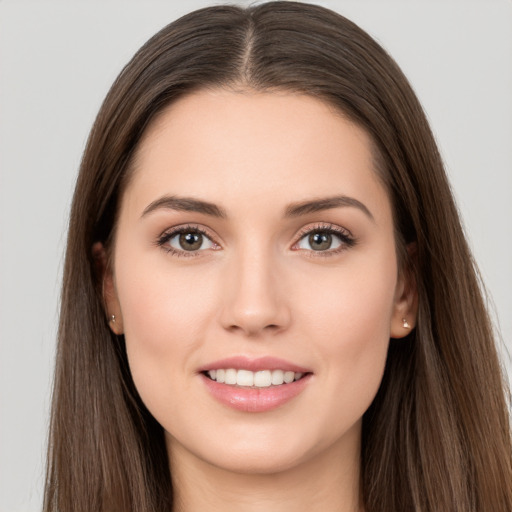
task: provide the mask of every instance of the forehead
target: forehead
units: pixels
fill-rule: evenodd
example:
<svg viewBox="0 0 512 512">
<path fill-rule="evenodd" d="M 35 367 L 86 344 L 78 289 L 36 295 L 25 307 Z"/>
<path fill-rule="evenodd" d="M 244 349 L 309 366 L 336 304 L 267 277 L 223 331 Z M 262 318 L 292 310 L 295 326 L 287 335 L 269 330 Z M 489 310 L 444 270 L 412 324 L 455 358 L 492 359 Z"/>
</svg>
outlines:
<svg viewBox="0 0 512 512">
<path fill-rule="evenodd" d="M 167 194 L 192 195 L 222 204 L 242 200 L 247 204 L 262 204 L 267 209 L 276 204 L 341 193 L 355 196 L 360 200 L 387 202 L 387 196 L 376 174 L 371 140 L 365 131 L 346 118 L 338 110 L 324 102 L 310 96 L 283 92 L 261 93 L 245 91 L 241 92 L 219 89 L 201 91 L 185 96 L 164 110 L 151 124 L 141 140 L 134 162 L 132 179 L 126 191 L 132 205 L 140 210 L 158 195 Z"/>
</svg>

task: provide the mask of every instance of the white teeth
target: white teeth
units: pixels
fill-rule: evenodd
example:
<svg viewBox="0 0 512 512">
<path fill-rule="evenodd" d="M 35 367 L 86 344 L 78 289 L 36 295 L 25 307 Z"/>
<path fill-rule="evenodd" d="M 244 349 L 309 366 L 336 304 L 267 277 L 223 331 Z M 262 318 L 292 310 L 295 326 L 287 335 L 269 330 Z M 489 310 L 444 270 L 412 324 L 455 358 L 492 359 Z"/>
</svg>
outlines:
<svg viewBox="0 0 512 512">
<path fill-rule="evenodd" d="M 225 372 L 225 383 L 228 384 L 232 385 L 237 384 L 237 371 L 234 369 L 226 369 Z"/>
<path fill-rule="evenodd" d="M 207 373 L 211 379 L 221 383 L 246 387 L 254 387 L 261 388 L 279 385 L 288 384 L 303 377 L 304 374 L 300 372 L 284 371 L 279 369 L 275 370 L 265 370 L 254 372 L 242 369 L 238 370 L 232 369 L 223 369 L 209 370 Z"/>
<path fill-rule="evenodd" d="M 285 373 L 284 371 L 284 382 L 288 384 L 294 381 L 295 376 L 294 372 L 290 371 L 286 371 Z"/>
<path fill-rule="evenodd" d="M 267 370 L 263 370 L 265 371 L 259 371 L 254 374 L 254 385 L 257 387 L 268 387 L 272 384 L 272 380 L 271 371 Z"/>
<path fill-rule="evenodd" d="M 244 370 L 238 370 L 236 380 L 237 385 L 242 386 L 253 386 L 254 384 L 254 373 L 250 371 Z"/>
<path fill-rule="evenodd" d="M 275 385 L 282 385 L 284 382 L 284 372 L 281 370 L 273 370 L 272 373 L 272 384 Z"/>
</svg>

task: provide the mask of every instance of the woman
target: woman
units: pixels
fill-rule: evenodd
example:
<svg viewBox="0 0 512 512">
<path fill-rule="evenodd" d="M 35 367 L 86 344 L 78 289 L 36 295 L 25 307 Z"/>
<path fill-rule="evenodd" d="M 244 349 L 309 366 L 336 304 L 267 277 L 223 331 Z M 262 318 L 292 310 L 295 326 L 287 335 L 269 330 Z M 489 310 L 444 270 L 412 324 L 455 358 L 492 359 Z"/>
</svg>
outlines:
<svg viewBox="0 0 512 512">
<path fill-rule="evenodd" d="M 45 510 L 234 510 L 455 511 L 512 510 L 512 475 L 510 430 L 502 376 L 479 284 L 436 146 L 419 103 L 394 61 L 366 34 L 349 21 L 319 6 L 273 1 L 253 8 L 217 7 L 194 12 L 169 25 L 144 45 L 116 80 L 97 117 L 83 159 L 72 208 L 64 278 Z"/>
</svg>

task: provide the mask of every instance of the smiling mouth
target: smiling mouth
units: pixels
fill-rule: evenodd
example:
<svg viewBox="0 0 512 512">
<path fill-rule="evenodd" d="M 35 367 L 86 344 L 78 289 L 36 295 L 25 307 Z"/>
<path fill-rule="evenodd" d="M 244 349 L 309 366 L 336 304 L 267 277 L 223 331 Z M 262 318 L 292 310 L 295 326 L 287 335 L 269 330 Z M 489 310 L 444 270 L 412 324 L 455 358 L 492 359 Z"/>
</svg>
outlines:
<svg viewBox="0 0 512 512">
<path fill-rule="evenodd" d="M 306 373 L 280 370 L 281 369 L 256 371 L 254 372 L 249 370 L 228 368 L 229 369 L 218 369 L 201 372 L 207 377 L 215 382 L 234 386 L 250 388 L 265 388 L 284 385 L 297 381 L 310 374 Z"/>
</svg>

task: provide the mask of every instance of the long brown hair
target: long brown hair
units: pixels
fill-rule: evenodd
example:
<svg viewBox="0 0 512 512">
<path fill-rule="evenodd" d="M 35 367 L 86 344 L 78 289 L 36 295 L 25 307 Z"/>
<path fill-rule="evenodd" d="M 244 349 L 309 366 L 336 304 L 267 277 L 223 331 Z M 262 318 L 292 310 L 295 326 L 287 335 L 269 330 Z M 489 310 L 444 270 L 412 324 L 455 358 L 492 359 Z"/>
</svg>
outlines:
<svg viewBox="0 0 512 512">
<path fill-rule="evenodd" d="M 109 92 L 94 123 L 82 161 L 71 212 L 64 275 L 44 510 L 73 512 L 110 510 L 160 512 L 172 510 L 171 478 L 162 430 L 139 398 L 130 375 L 123 336 L 114 336 L 108 327 L 92 246 L 97 241 L 110 245 L 123 186 L 129 177 L 130 163 L 145 128 L 172 101 L 195 90 L 208 87 L 241 87 L 259 91 L 285 90 L 308 94 L 334 106 L 369 133 L 375 146 L 376 170 L 387 188 L 393 206 L 398 254 L 406 258 L 405 244 L 415 243 L 414 269 L 419 297 L 417 327 L 405 340 L 391 341 L 383 383 L 363 420 L 362 493 L 366 512 L 435 511 L 443 512 L 512 511 L 512 456 L 508 403 L 492 332 L 475 266 L 462 231 L 459 217 L 436 145 L 423 112 L 407 80 L 390 56 L 369 36 L 350 21 L 322 7 L 286 1 L 267 3 L 254 7 L 219 6 L 196 11 L 168 25 L 145 44 L 122 71 Z"/>
</svg>

